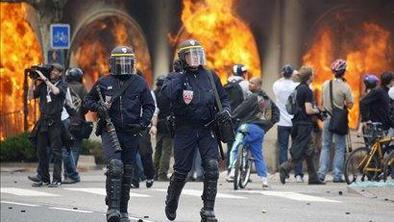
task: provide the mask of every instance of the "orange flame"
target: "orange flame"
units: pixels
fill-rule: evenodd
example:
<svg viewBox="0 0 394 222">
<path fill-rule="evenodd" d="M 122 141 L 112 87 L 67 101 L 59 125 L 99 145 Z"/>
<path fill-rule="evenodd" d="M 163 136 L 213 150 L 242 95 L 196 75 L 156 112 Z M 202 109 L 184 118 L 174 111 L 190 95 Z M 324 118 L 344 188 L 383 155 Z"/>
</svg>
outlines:
<svg viewBox="0 0 394 222">
<path fill-rule="evenodd" d="M 261 68 L 260 59 L 254 37 L 250 29 L 236 14 L 233 9 L 234 0 L 224 0 L 220 1 L 214 0 L 195 1 L 189 0 L 183 0 L 182 22 L 184 26 L 184 30 L 177 38 L 177 43 L 188 38 L 194 38 L 201 42 L 206 52 L 208 67 L 213 67 L 220 77 L 222 82 L 226 81 L 228 75 L 231 71 L 232 66 L 236 63 L 245 64 L 252 76 L 261 76 Z"/>
<path fill-rule="evenodd" d="M 23 131 L 23 95 L 24 69 L 36 64 L 41 63 L 43 59 L 40 45 L 36 36 L 28 22 L 24 19 L 27 12 L 25 3 L 8 3 L 0 2 L 1 20 L 1 36 L 0 55 L 1 59 L 0 66 L 0 102 L 1 106 L 0 115 L 1 119 L 0 132 L 0 141 L 10 134 Z M 31 104 L 30 110 L 33 108 Z"/>
<path fill-rule="evenodd" d="M 345 76 L 351 88 L 355 103 L 350 113 L 350 125 L 353 129 L 357 127 L 359 116 L 359 102 L 362 89 L 362 76 L 368 73 L 380 74 L 382 72 L 393 68 L 389 57 L 391 50 L 390 33 L 377 24 L 371 23 L 364 23 L 358 30 L 355 26 L 352 30 L 357 33 L 354 37 L 349 33 L 345 33 L 346 40 L 338 41 L 331 28 L 327 26 L 322 27 L 317 34 L 312 46 L 303 58 L 303 63 L 312 65 L 315 69 L 315 78 L 312 86 L 320 93 L 322 82 L 334 78 L 329 65 L 337 58 L 342 58 L 346 59 L 348 66 Z M 338 44 L 339 48 L 333 48 Z"/>
<path fill-rule="evenodd" d="M 76 61 L 76 65 L 80 67 L 84 70 L 85 74 L 84 80 L 87 87 L 90 88 L 100 75 L 107 74 L 109 70 L 108 58 L 110 53 L 113 48 L 119 45 L 132 45 L 135 51 L 137 60 L 137 68 L 143 72 L 148 83 L 152 83 L 152 76 L 150 66 L 150 58 L 142 36 L 139 32 L 129 25 L 123 20 L 114 16 L 97 20 L 85 27 L 78 36 L 76 43 L 76 47 L 73 53 L 73 57 Z"/>
</svg>

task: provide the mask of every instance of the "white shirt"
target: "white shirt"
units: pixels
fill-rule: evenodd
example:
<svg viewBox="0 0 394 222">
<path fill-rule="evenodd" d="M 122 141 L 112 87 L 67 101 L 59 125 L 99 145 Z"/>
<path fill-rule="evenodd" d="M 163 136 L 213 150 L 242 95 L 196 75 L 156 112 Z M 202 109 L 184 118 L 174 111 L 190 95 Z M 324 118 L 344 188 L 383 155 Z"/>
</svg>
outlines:
<svg viewBox="0 0 394 222">
<path fill-rule="evenodd" d="M 250 90 L 249 89 L 249 81 L 245 80 L 243 77 L 237 76 L 231 76 L 228 78 L 228 82 L 238 81 L 241 80 L 239 83 L 240 86 L 243 92 L 243 96 L 245 100 L 249 95 L 251 95 L 252 94 Z"/>
<path fill-rule="evenodd" d="M 276 100 L 276 104 L 278 108 L 280 111 L 280 119 L 278 123 L 276 124 L 279 126 L 287 126 L 291 127 L 292 123 L 291 119 L 293 118 L 293 115 L 290 115 L 287 111 L 285 106 L 290 95 L 295 89 L 298 85 L 299 83 L 292 81 L 294 80 L 282 78 L 274 82 L 273 87 L 273 92 L 275 96 Z"/>
<path fill-rule="evenodd" d="M 70 90 L 68 86 L 67 89 L 65 99 L 65 104 L 67 104 L 72 107 L 72 100 Z M 61 115 L 61 120 L 63 121 L 69 118 L 70 117 L 68 113 L 65 108 L 65 106 L 63 106 L 63 109 Z"/>
</svg>

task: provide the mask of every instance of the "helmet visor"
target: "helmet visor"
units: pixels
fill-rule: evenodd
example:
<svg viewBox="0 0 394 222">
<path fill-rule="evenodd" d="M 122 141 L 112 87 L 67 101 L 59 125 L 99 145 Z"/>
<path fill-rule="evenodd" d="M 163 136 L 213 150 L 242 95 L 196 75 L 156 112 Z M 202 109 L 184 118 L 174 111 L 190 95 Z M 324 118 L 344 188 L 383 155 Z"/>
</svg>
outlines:
<svg viewBox="0 0 394 222">
<path fill-rule="evenodd" d="M 189 48 L 191 49 L 187 49 L 184 53 L 185 61 L 189 67 L 196 67 L 201 65 L 205 65 L 205 54 L 203 49 L 201 48 Z"/>
<path fill-rule="evenodd" d="M 134 72 L 134 58 L 130 57 L 126 57 L 122 56 L 123 57 L 115 57 L 114 60 L 114 68 L 113 72 L 118 75 L 133 74 Z"/>
</svg>

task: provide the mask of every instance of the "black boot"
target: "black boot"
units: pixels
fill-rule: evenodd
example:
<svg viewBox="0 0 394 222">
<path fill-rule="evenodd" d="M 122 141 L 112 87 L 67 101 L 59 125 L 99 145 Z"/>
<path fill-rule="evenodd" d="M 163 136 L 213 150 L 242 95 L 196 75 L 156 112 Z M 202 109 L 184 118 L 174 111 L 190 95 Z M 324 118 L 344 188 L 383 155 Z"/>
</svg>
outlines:
<svg viewBox="0 0 394 222">
<path fill-rule="evenodd" d="M 107 218 L 107 222 L 119 222 L 120 220 L 120 203 L 121 189 L 123 170 L 123 165 L 121 161 L 113 159 L 108 165 L 108 170 L 106 173 L 107 177 L 106 182 L 106 190 L 107 194 L 106 201 L 108 208 L 106 216 Z"/>
<path fill-rule="evenodd" d="M 279 168 L 280 178 L 281 183 L 284 184 L 286 183 L 286 179 L 289 178 L 289 173 L 292 168 L 293 168 L 294 164 L 292 160 L 288 160 L 288 161 L 282 163 Z"/>
<path fill-rule="evenodd" d="M 186 182 L 187 174 L 182 174 L 175 171 L 171 177 L 170 179 L 170 183 L 168 188 L 167 193 L 165 204 L 165 213 L 167 218 L 171 221 L 175 220 L 176 216 L 176 211 L 178 207 L 179 198 L 183 188 Z"/>
<path fill-rule="evenodd" d="M 120 205 L 120 214 L 121 212 L 120 222 L 128 222 L 130 221 L 128 215 L 128 204 L 130 197 L 130 191 L 131 181 L 133 177 L 134 173 L 134 169 L 133 165 L 129 164 L 125 164 L 124 167 L 124 172 L 122 182 L 121 194 Z"/>
<path fill-rule="evenodd" d="M 324 185 L 325 183 L 319 179 L 318 175 L 317 174 L 314 162 L 312 156 L 306 156 L 305 160 L 306 160 L 307 169 L 309 178 L 308 180 L 308 184 L 311 185 Z"/>
<path fill-rule="evenodd" d="M 218 164 L 217 160 L 209 160 L 205 162 L 204 163 L 205 176 L 204 181 L 204 188 L 202 196 L 201 195 L 203 202 L 203 207 L 200 212 L 201 220 L 201 222 L 217 222 L 217 220 L 215 216 L 214 209 L 215 202 L 217 191 L 217 182 L 219 175 L 218 168 Z"/>
</svg>

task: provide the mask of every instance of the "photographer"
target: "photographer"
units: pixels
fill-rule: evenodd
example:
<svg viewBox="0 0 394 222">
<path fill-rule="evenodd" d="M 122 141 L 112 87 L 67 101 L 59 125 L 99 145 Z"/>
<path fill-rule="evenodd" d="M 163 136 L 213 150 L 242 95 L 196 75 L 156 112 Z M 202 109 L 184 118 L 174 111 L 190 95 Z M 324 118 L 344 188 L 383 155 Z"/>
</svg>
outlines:
<svg viewBox="0 0 394 222">
<path fill-rule="evenodd" d="M 60 64 L 54 64 L 50 67 L 46 66 L 38 67 L 30 71 L 30 77 L 33 78 L 33 84 L 29 86 L 28 99 L 31 100 L 36 98 L 40 98 L 40 118 L 36 124 L 37 136 L 37 148 L 41 177 L 41 181 L 34 183 L 33 186 L 38 187 L 43 185 L 47 185 L 50 187 L 58 187 L 61 183 L 62 153 L 62 134 L 63 126 L 61 120 L 61 114 L 63 109 L 67 85 L 61 79 L 63 68 Z M 53 180 L 50 185 L 49 164 L 49 154 L 47 150 L 48 146 L 53 156 L 54 163 Z"/>
</svg>

